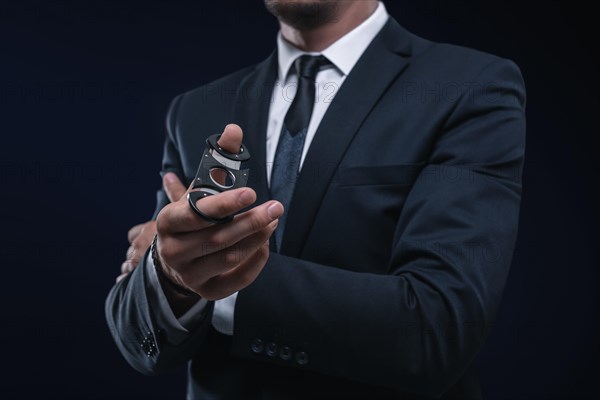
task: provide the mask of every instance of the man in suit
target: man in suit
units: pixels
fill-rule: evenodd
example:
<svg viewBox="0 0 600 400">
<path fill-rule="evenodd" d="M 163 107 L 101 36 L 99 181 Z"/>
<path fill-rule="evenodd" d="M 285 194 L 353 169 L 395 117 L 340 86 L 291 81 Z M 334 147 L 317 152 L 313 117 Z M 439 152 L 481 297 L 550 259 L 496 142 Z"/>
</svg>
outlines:
<svg viewBox="0 0 600 400">
<path fill-rule="evenodd" d="M 403 29 L 378 1 L 302 1 L 270 0 L 265 4 L 280 21 L 277 48 L 266 60 L 176 97 L 168 110 L 162 184 L 153 221 L 130 230 L 131 247 L 120 277 L 106 300 L 106 318 L 119 349 L 130 364 L 141 373 L 152 374 L 189 365 L 188 396 L 195 399 L 297 399 L 320 398 L 361 399 L 481 398 L 474 360 L 493 324 L 509 269 L 517 231 L 525 134 L 525 91 L 520 71 L 513 62 L 474 50 L 425 40 Z M 204 214 L 216 218 L 238 213 L 232 222 L 217 225 L 196 215 L 186 201 L 184 184 L 192 181 L 208 136 L 221 131 L 220 146 L 235 153 L 243 141 L 252 154 L 248 187 L 216 194 L 196 202 Z M 154 236 L 153 251 L 145 251 Z"/>
</svg>

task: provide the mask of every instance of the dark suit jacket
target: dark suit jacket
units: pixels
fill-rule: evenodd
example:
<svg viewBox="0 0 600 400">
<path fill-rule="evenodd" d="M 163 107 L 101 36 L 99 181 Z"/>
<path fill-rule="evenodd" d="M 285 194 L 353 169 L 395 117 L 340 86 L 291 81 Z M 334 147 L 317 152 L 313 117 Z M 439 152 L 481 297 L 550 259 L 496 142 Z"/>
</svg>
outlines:
<svg viewBox="0 0 600 400">
<path fill-rule="evenodd" d="M 184 341 L 174 346 L 158 324 L 147 302 L 145 268 L 139 268 L 112 288 L 106 302 L 106 317 L 119 349 L 134 368 L 148 375 L 189 365 L 189 390 L 195 397 L 208 399 L 375 398 L 481 398 L 474 362 L 494 321 L 510 265 L 517 231 L 525 137 L 525 90 L 520 71 L 514 62 L 470 49 L 427 41 L 408 32 L 391 17 L 351 71 L 321 122 L 302 169 L 291 204 L 280 255 L 273 252 L 259 279 L 238 294 L 233 337 L 220 336 L 211 326 L 211 306 L 206 309 L 204 322 Z M 252 156 L 250 186 L 256 190 L 259 203 L 270 199 L 265 172 L 265 135 L 270 97 L 276 77 L 277 56 L 273 54 L 263 62 L 176 97 L 169 109 L 163 171 L 172 170 L 188 183 L 193 179 L 207 138 L 231 122 L 241 125 Z M 157 213 L 168 201 L 163 191 L 158 192 Z"/>
</svg>

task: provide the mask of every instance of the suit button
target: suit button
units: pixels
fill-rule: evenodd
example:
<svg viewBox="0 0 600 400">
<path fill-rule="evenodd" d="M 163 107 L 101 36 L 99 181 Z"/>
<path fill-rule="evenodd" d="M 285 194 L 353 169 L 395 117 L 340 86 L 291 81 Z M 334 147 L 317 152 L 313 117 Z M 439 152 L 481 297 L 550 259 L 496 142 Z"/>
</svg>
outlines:
<svg viewBox="0 0 600 400">
<path fill-rule="evenodd" d="M 308 356 L 306 352 L 301 351 L 297 353 L 296 354 L 295 359 L 298 364 L 303 366 L 307 364 L 308 362 Z"/>
<path fill-rule="evenodd" d="M 266 346 L 266 354 L 271 357 L 273 357 L 277 355 L 277 344 L 273 342 L 269 342 Z"/>
<path fill-rule="evenodd" d="M 286 346 L 284 346 L 280 348 L 279 352 L 279 356 L 282 360 L 286 361 L 290 360 L 292 356 L 292 352 L 290 347 Z"/>
<path fill-rule="evenodd" d="M 258 354 L 262 352 L 264 347 L 263 342 L 261 339 L 256 338 L 252 341 L 251 345 L 251 349 L 254 353 Z"/>
<path fill-rule="evenodd" d="M 153 356 L 156 353 L 157 349 L 156 342 L 155 342 L 153 334 L 151 332 L 147 332 L 142 341 L 140 345 L 141 348 L 144 353 L 149 357 Z"/>
</svg>

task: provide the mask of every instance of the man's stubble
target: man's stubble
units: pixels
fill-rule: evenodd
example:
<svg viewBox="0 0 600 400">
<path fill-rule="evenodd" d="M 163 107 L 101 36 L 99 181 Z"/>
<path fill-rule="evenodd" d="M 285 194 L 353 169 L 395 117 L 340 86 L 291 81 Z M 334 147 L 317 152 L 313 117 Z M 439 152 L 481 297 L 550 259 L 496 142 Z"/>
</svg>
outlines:
<svg viewBox="0 0 600 400">
<path fill-rule="evenodd" d="M 340 4 L 340 0 L 325 0 L 303 1 L 293 0 L 289 1 L 281 0 L 265 0 L 265 5 L 268 11 L 272 14 L 279 20 L 288 25 L 298 30 L 311 30 L 335 21 Z"/>
</svg>

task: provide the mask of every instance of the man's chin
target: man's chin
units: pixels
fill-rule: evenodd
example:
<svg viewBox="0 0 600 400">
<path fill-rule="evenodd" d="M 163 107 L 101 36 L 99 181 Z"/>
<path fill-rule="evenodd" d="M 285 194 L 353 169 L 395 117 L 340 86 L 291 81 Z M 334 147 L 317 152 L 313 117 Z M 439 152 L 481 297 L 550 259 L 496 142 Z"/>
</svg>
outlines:
<svg viewBox="0 0 600 400">
<path fill-rule="evenodd" d="M 265 5 L 268 11 L 276 17 L 280 21 L 298 30 L 311 30 L 335 21 L 339 2 L 332 0 L 317 0 L 304 2 L 294 1 L 270 0 L 265 0 Z"/>
</svg>

